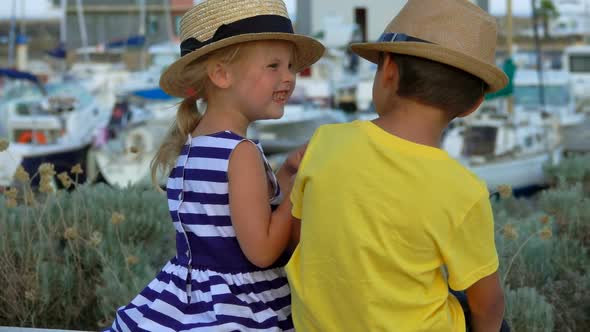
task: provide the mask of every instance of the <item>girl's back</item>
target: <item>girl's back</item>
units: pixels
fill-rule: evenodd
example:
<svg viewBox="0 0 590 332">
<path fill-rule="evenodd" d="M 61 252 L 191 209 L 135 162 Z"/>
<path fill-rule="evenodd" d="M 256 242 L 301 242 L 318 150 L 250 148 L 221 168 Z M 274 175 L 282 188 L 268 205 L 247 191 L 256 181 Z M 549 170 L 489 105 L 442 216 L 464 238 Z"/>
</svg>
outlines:
<svg viewBox="0 0 590 332">
<path fill-rule="evenodd" d="M 183 262 L 191 261 L 193 266 L 208 269 L 214 269 L 220 272 L 239 273 L 255 272 L 261 270 L 247 259 L 239 246 L 231 219 L 229 205 L 228 167 L 230 157 L 234 149 L 244 138 L 229 131 L 191 138 L 183 148 L 175 167 L 172 171 L 167 184 L 167 192 L 169 208 L 178 236 L 177 242 L 179 257 Z M 264 158 L 272 185 L 275 191 L 270 203 L 278 203 L 279 191 L 275 176 Z M 282 266 L 280 260 L 275 266 Z M 257 144 L 263 158 L 261 147 Z"/>
<path fill-rule="evenodd" d="M 255 328 L 271 331 L 289 330 L 293 328 L 290 313 L 290 291 L 284 271 L 281 267 L 286 263 L 286 256 L 269 268 L 262 269 L 249 262 L 240 248 L 230 217 L 227 171 L 230 157 L 234 149 L 245 138 L 228 131 L 204 136 L 190 137 L 184 146 L 174 168 L 170 174 L 167 185 L 168 204 L 176 232 L 177 254 L 162 270 L 154 280 L 127 306 L 119 309 L 113 328 L 119 330 L 178 331 L 191 329 L 234 330 L 246 331 Z M 264 158 L 275 193 L 270 205 L 279 198 L 279 189 L 274 175 Z"/>
</svg>

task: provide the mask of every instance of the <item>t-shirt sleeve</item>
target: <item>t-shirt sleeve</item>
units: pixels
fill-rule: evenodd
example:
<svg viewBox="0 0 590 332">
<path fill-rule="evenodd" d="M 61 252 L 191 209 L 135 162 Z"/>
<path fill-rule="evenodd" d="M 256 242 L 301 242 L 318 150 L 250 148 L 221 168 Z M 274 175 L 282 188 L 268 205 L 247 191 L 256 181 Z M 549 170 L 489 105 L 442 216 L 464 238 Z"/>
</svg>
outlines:
<svg viewBox="0 0 590 332">
<path fill-rule="evenodd" d="M 298 219 L 302 219 L 302 207 L 303 195 L 305 188 L 305 183 L 307 178 L 306 167 L 308 160 L 313 159 L 313 152 L 316 145 L 317 145 L 319 133 L 323 128 L 319 127 L 312 136 L 308 144 L 306 151 L 302 160 L 300 164 L 298 172 L 290 194 L 290 197 L 292 205 L 292 216 Z"/>
<path fill-rule="evenodd" d="M 443 259 L 448 271 L 448 279 L 450 287 L 455 290 L 465 290 L 479 280 L 497 271 L 499 265 L 494 236 L 494 224 L 492 211 L 489 199 L 486 195 L 476 203 L 466 215 L 462 223 L 452 230 L 447 242 L 443 243 L 441 248 Z"/>
</svg>

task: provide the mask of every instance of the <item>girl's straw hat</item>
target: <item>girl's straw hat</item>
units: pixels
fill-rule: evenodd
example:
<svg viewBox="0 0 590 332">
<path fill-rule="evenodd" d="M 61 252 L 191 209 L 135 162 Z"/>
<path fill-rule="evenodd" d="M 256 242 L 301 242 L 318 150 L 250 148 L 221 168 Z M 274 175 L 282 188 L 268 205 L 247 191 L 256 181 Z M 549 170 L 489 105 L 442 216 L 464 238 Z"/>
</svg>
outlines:
<svg viewBox="0 0 590 332">
<path fill-rule="evenodd" d="M 160 86 L 167 94 L 183 98 L 190 96 L 191 89 L 179 78 L 187 65 L 199 58 L 211 52 L 234 44 L 251 41 L 266 40 L 282 40 L 292 42 L 295 46 L 295 53 L 293 61 L 293 69 L 298 72 L 316 62 L 324 53 L 324 48 L 321 43 L 309 37 L 295 34 L 285 5 L 282 0 L 206 0 L 192 8 L 180 20 L 181 58 L 168 67 L 160 79 Z"/>
<path fill-rule="evenodd" d="M 495 20 L 482 9 L 466 0 L 409 0 L 400 12 L 386 28 L 379 41 L 372 43 L 358 43 L 352 45 L 353 51 L 362 57 L 377 64 L 380 52 L 385 52 L 409 55 L 423 58 L 442 63 L 461 69 L 478 77 L 487 83 L 489 87 L 487 92 L 494 92 L 504 87 L 508 82 L 507 76 L 495 65 L 494 61 L 497 35 Z"/>
</svg>

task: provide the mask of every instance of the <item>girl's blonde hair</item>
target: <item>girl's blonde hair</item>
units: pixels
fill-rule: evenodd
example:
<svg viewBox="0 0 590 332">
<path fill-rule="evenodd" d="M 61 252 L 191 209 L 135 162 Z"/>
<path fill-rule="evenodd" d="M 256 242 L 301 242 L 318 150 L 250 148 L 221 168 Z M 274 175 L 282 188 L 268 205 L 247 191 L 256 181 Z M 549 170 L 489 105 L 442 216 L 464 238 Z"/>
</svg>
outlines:
<svg viewBox="0 0 590 332">
<path fill-rule="evenodd" d="M 177 112 L 176 119 L 155 155 L 150 164 L 152 183 L 159 188 L 158 171 L 165 175 L 173 169 L 174 163 L 187 139 L 189 134 L 196 128 L 202 116 L 199 112 L 196 101 L 201 100 L 207 103 L 207 97 L 208 91 L 212 88 L 212 84 L 208 76 L 207 65 L 211 60 L 216 60 L 229 64 L 237 61 L 240 50 L 244 48 L 244 44 L 238 44 L 221 49 L 203 57 L 188 65 L 181 79 L 188 88 L 186 92 L 187 96 L 179 105 Z"/>
</svg>

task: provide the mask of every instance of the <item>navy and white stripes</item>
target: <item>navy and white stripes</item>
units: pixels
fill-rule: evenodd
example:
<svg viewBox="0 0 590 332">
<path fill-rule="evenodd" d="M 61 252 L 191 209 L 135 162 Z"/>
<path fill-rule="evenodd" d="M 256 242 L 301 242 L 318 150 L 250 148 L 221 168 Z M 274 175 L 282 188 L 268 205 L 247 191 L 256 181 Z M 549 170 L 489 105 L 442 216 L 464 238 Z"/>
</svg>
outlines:
<svg viewBox="0 0 590 332">
<path fill-rule="evenodd" d="M 231 153 L 244 138 L 231 132 L 222 132 L 188 139 L 167 182 L 167 196 L 171 217 L 176 230 L 177 254 L 160 272 L 157 276 L 131 303 L 117 311 L 117 317 L 110 330 L 119 331 L 283 331 L 293 329 L 290 313 L 290 292 L 285 273 L 281 267 L 287 261 L 285 256 L 269 269 L 261 269 L 250 263 L 240 249 L 230 218 L 227 173 Z M 271 182 L 276 189 L 274 201 L 279 199 L 278 183 L 262 153 L 261 147 L 257 144 L 264 159 Z"/>
</svg>

